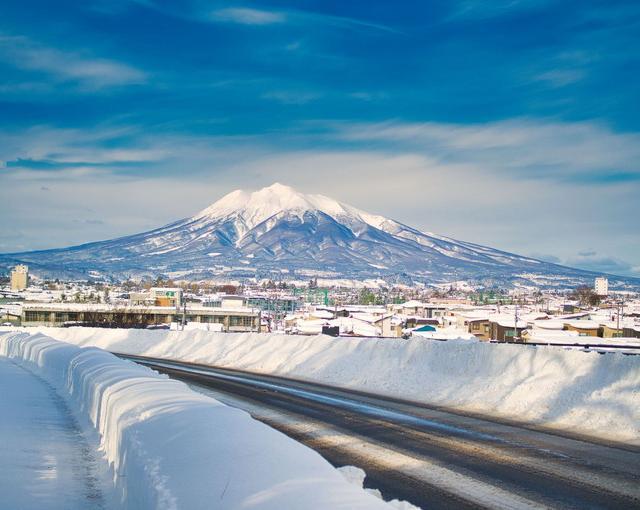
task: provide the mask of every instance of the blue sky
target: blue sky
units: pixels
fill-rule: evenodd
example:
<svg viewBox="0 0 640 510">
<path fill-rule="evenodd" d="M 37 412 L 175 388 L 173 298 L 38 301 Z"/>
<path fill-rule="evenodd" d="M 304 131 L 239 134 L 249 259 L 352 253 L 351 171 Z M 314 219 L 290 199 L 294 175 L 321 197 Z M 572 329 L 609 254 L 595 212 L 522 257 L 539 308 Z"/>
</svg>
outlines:
<svg viewBox="0 0 640 510">
<path fill-rule="evenodd" d="M 321 1 L 227 2 L 204 1 L 103 0 L 76 2 L 3 2 L 0 25 L 0 252 L 62 246 L 137 232 L 192 214 L 235 188 L 257 188 L 280 180 L 304 191 L 322 193 L 372 212 L 384 214 L 422 229 L 594 270 L 640 276 L 640 3 L 618 2 L 521 0 L 424 2 Z"/>
</svg>

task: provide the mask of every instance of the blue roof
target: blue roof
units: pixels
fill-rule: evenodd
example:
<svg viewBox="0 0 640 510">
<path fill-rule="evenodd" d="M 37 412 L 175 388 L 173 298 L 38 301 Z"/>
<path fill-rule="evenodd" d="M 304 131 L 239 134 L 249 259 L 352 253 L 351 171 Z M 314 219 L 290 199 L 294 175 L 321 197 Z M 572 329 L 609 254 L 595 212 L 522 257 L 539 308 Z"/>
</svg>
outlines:
<svg viewBox="0 0 640 510">
<path fill-rule="evenodd" d="M 436 331 L 436 329 L 434 326 L 430 325 L 424 325 L 420 327 L 415 329 L 414 331 L 420 332 L 431 331 Z"/>
</svg>

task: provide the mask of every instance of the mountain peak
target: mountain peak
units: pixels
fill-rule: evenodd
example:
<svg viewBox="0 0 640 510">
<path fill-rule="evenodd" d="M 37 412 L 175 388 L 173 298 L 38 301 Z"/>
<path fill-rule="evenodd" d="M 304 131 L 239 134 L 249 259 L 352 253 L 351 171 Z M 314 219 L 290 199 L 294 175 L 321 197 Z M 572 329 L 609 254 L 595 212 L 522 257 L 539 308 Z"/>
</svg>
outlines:
<svg viewBox="0 0 640 510">
<path fill-rule="evenodd" d="M 240 216 L 248 229 L 281 212 L 294 212 L 299 214 L 308 211 L 321 211 L 331 215 L 347 215 L 346 207 L 336 201 L 321 195 L 310 195 L 304 194 L 289 186 L 277 182 L 269 186 L 253 192 L 249 192 L 242 190 L 236 190 L 226 195 L 216 202 L 196 215 L 195 218 L 218 218 L 232 216 Z"/>
<path fill-rule="evenodd" d="M 342 203 L 323 195 L 315 194 L 304 194 L 289 186 L 277 182 L 269 186 L 253 192 L 249 192 L 242 190 L 236 190 L 226 195 L 216 202 L 196 215 L 194 219 L 208 219 L 233 218 L 238 220 L 236 227 L 241 235 L 266 220 L 280 213 L 294 214 L 302 218 L 306 212 L 321 212 L 350 226 L 366 224 L 379 228 L 388 221 L 385 217 L 370 214 L 349 205 Z"/>
</svg>

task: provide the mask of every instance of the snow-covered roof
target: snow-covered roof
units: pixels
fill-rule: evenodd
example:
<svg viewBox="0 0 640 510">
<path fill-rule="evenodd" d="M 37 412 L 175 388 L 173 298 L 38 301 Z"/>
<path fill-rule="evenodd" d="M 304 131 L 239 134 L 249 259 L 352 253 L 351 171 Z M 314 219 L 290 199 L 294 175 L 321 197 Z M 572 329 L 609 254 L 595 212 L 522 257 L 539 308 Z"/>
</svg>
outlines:
<svg viewBox="0 0 640 510">
<path fill-rule="evenodd" d="M 417 300 L 410 300 L 405 302 L 400 305 L 404 308 L 409 308 L 422 307 L 426 304 L 422 302 Z"/>
<path fill-rule="evenodd" d="M 589 316 L 591 312 L 578 312 L 580 313 L 568 314 L 554 316 L 554 318 L 559 319 L 577 319 Z"/>
<path fill-rule="evenodd" d="M 308 313 L 310 314 L 309 315 L 316 318 L 321 319 L 330 319 L 334 317 L 333 313 L 326 310 L 316 310 Z"/>
<path fill-rule="evenodd" d="M 351 317 L 370 323 L 372 323 L 376 322 L 381 319 L 381 315 L 374 315 L 369 313 L 357 312 L 351 314 Z"/>
<path fill-rule="evenodd" d="M 538 327 L 534 327 L 526 332 L 527 336 L 533 341 L 536 339 L 547 341 L 547 339 L 566 339 L 564 340 L 575 338 L 579 336 L 579 332 L 575 331 L 555 330 L 543 329 Z"/>
<path fill-rule="evenodd" d="M 472 310 L 462 313 L 456 314 L 457 316 L 469 321 L 488 320 L 491 314 L 484 310 Z"/>
<path fill-rule="evenodd" d="M 508 314 L 495 314 L 489 316 L 489 320 L 503 327 L 509 328 L 513 328 L 514 326 L 518 328 L 527 328 L 527 322 L 523 320 L 519 317 L 518 319 L 517 326 L 515 323 L 515 316 Z"/>
<path fill-rule="evenodd" d="M 563 329 L 566 321 L 559 320 L 549 319 L 547 320 L 537 320 L 533 321 L 534 328 L 541 330 L 554 331 L 558 331 Z"/>
<path fill-rule="evenodd" d="M 327 323 L 332 326 L 339 326 L 341 334 L 352 334 L 360 336 L 370 336 L 372 337 L 381 335 L 381 329 L 367 322 L 351 317 L 340 317 L 330 321 Z"/>
<path fill-rule="evenodd" d="M 577 329 L 596 329 L 600 327 L 600 322 L 592 320 L 568 320 L 570 321 L 565 321 L 565 325 L 566 324 Z"/>
</svg>

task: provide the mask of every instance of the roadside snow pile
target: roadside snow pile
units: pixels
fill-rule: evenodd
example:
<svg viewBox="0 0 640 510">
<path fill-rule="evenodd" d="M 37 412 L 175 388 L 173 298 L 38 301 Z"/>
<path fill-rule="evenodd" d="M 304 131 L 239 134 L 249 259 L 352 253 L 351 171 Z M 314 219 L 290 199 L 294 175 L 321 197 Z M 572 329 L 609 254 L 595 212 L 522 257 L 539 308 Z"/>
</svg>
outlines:
<svg viewBox="0 0 640 510">
<path fill-rule="evenodd" d="M 598 354 L 551 347 L 485 343 L 477 341 L 452 340 L 444 342 L 415 338 L 403 340 L 242 333 L 180 332 L 78 328 L 45 328 L 48 335 L 79 345 L 93 345 L 117 352 L 183 360 L 301 379 L 508 418 L 553 426 L 598 437 L 640 444 L 640 356 L 626 356 L 618 353 Z"/>
<path fill-rule="evenodd" d="M 101 448 L 113 469 L 115 488 L 124 508 L 169 510 L 215 508 L 226 509 L 375 509 L 389 508 L 387 504 L 344 480 L 341 474 L 315 452 L 250 417 L 247 413 L 224 405 L 213 399 L 192 391 L 184 384 L 95 348 L 85 349 L 59 342 L 40 334 L 0 332 L 0 355 L 8 357 L 36 373 L 55 387 L 66 400 L 89 436 L 99 432 Z"/>
</svg>

